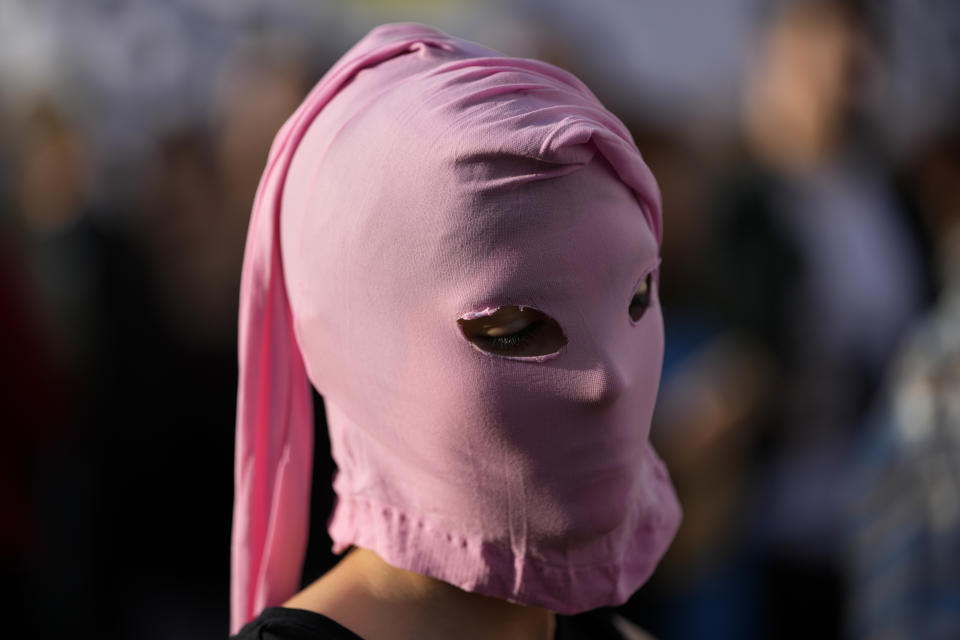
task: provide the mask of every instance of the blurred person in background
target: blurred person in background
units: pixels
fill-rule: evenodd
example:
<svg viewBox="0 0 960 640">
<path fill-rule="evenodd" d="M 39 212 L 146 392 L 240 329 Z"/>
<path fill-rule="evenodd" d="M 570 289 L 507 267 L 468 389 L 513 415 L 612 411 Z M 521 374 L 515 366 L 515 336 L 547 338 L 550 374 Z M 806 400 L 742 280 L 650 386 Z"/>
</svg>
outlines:
<svg viewBox="0 0 960 640">
<path fill-rule="evenodd" d="M 847 494 L 844 565 L 851 587 L 847 605 L 850 639 L 907 638 L 921 640 L 946 640 L 960 637 L 960 127 L 931 141 L 912 164 L 922 218 L 933 245 L 938 271 L 936 305 L 911 329 L 890 370 L 884 395 L 879 400 L 868 430 L 861 436 Z"/>
<path fill-rule="evenodd" d="M 656 430 L 687 510 L 687 519 L 660 577 L 663 599 L 650 604 L 662 620 L 647 625 L 670 638 L 700 637 L 721 629 L 724 637 L 839 637 L 843 628 L 842 497 L 838 490 L 852 445 L 892 354 L 905 329 L 928 299 L 928 285 L 918 231 L 906 198 L 901 193 L 881 139 L 869 121 L 869 91 L 879 63 L 868 11 L 855 3 L 830 0 L 799 0 L 778 4 L 759 33 L 756 54 L 750 58 L 743 95 L 743 146 L 738 163 L 719 176 L 716 191 L 704 200 L 709 208 L 705 247 L 696 261 L 701 299 L 700 344 L 666 374 Z"/>
<path fill-rule="evenodd" d="M 231 452 L 222 445 L 232 426 L 219 417 L 235 410 L 237 296 L 244 239 L 253 194 L 273 134 L 298 103 L 305 90 L 306 71 L 298 54 L 265 36 L 252 38 L 223 62 L 214 81 L 216 88 L 209 114 L 164 133 L 152 145 L 137 200 L 131 238 L 143 266 L 138 286 L 144 297 L 139 321 L 127 320 L 118 352 L 110 357 L 118 374 L 111 384 L 119 399 L 109 421 L 116 431 L 105 447 L 111 476 L 117 480 L 106 493 L 111 496 L 118 532 L 110 537 L 119 557 L 136 557 L 146 548 L 176 549 L 176 553 L 150 555 L 138 563 L 121 562 L 113 570 L 118 596 L 127 604 L 119 625 L 123 636 L 143 638 L 175 637 L 187 628 L 211 638 L 221 622 L 216 607 L 225 588 L 228 557 L 211 554 L 228 540 L 229 505 L 222 505 L 216 496 L 230 493 L 230 478 L 220 471 L 230 466 Z M 170 472 L 172 464 L 191 473 Z M 125 456 L 124 451 L 141 451 L 143 455 Z M 132 419 L 138 429 L 127 428 Z"/>
<path fill-rule="evenodd" d="M 104 258 L 110 239 L 89 202 L 89 179 L 83 162 L 87 147 L 82 131 L 74 123 L 68 108 L 48 96 L 37 95 L 20 109 L 2 113 L 11 160 L 4 178 L 0 240 L 0 308 L 2 312 L 2 389 L 0 395 L 0 420 L 7 443 L 0 452 L 3 563 L 7 584 L 15 592 L 13 630 L 30 630 L 41 637 L 68 630 L 61 619 L 40 616 L 43 602 L 61 602 L 63 614 L 81 623 L 91 620 L 92 599 L 83 585 L 100 584 L 93 561 L 95 485 L 94 449 L 90 434 L 96 403 L 98 351 L 103 345 L 100 329 L 101 308 L 89 309 L 90 300 L 102 296 Z"/>
<path fill-rule="evenodd" d="M 746 278 L 733 289 L 721 285 L 736 281 L 725 272 L 718 278 L 718 304 L 725 300 L 734 324 L 750 329 L 775 356 L 785 377 L 783 416 L 777 437 L 786 450 L 825 446 L 836 451 L 856 428 L 902 332 L 929 297 L 916 221 L 899 188 L 880 133 L 871 125 L 867 89 L 879 66 L 866 11 L 854 3 L 835 0 L 792 1 L 777 12 L 763 37 L 745 88 L 743 126 L 748 162 L 727 188 L 718 213 L 719 247 L 733 257 L 721 263 Z M 788 500 L 780 503 L 788 520 L 803 505 Z M 815 533 L 783 523 L 789 529 L 801 537 Z"/>
<path fill-rule="evenodd" d="M 30 259 L 24 274 L 29 280 L 31 289 L 37 292 L 47 312 L 43 313 L 46 334 L 54 343 L 59 356 L 73 372 L 85 371 L 97 349 L 94 333 L 99 323 L 86 306 L 97 286 L 97 263 L 102 230 L 89 198 L 89 180 L 84 159 L 88 149 L 82 133 L 71 121 L 65 110 L 51 99 L 38 98 L 18 119 L 10 204 L 16 220 L 15 234 Z"/>
<path fill-rule="evenodd" d="M 202 451 L 190 430 L 170 429 L 177 421 L 163 410 L 172 405 L 154 392 L 158 387 L 175 396 L 175 380 L 187 382 L 197 360 L 176 361 L 177 352 L 163 325 L 148 262 L 140 249 L 134 208 L 104 210 L 92 198 L 91 149 L 85 131 L 74 123 L 74 105 L 42 97 L 19 115 L 10 185 L 12 220 L 5 241 L 12 246 L 6 261 L 14 277 L 13 306 L 5 314 L 9 323 L 24 330 L 4 337 L 14 345 L 13 359 L 4 359 L 4 371 L 16 378 L 12 424 L 17 435 L 6 470 L 18 477 L 6 487 L 15 495 L 22 489 L 31 508 L 6 521 L 23 532 L 25 579 L 20 583 L 24 617 L 36 638 L 72 635 L 77 627 L 96 628 L 104 635 L 150 637 L 136 630 L 146 600 L 171 567 L 170 559 L 143 551 L 177 540 L 156 518 L 156 504 L 165 504 L 164 493 L 177 485 L 159 468 L 187 450 Z M 95 613 L 103 600 L 117 605 L 119 612 L 102 621 Z M 43 615 L 54 601 L 62 615 Z M 215 397 L 214 386 L 205 380 L 205 397 Z M 185 407 L 198 416 L 202 401 Z M 195 580 L 202 582 L 201 574 L 190 565 Z M 178 433 L 195 446 L 186 448 Z"/>
<path fill-rule="evenodd" d="M 777 12 L 764 36 L 745 90 L 744 133 L 751 164 L 742 177 L 731 184 L 725 211 L 719 212 L 720 245 L 729 257 L 718 271 L 718 290 L 736 325 L 754 333 L 776 364 L 775 404 L 766 416 L 765 457 L 759 473 L 754 538 L 766 555 L 764 581 L 771 627 L 780 637 L 805 635 L 836 636 L 843 627 L 842 549 L 838 543 L 843 505 L 839 486 L 852 444 L 903 332 L 927 300 L 928 290 L 915 221 L 902 196 L 878 131 L 870 125 L 867 97 L 879 63 L 866 9 L 848 1 L 814 0 L 788 3 Z"/>
<path fill-rule="evenodd" d="M 219 68 L 212 114 L 200 114 L 151 138 L 132 189 L 125 177 L 131 172 L 98 174 L 89 121 L 76 117 L 77 105 L 42 96 L 8 115 L 9 166 L 4 174 L 3 258 L 0 265 L 4 314 L 4 396 L 0 424 L 16 427 L 2 454 L 4 564 L 35 637 L 62 637 L 79 625 L 112 637 L 167 638 L 186 628 L 216 631 L 227 558 L 211 563 L 209 549 L 221 548 L 229 534 L 222 517 L 212 517 L 210 505 L 230 490 L 229 478 L 215 470 L 229 468 L 231 453 L 221 445 L 226 433 L 210 427 L 235 406 L 237 284 L 250 201 L 272 136 L 303 94 L 306 71 L 296 52 L 272 39 L 250 38 Z M 94 624 L 94 600 L 112 602 L 118 610 L 106 620 Z M 63 616 L 39 616 L 51 601 L 58 603 Z M 109 196 L 113 208 L 105 209 L 96 198 L 96 185 Z M 197 470 L 190 478 L 169 469 L 173 464 Z"/>
</svg>

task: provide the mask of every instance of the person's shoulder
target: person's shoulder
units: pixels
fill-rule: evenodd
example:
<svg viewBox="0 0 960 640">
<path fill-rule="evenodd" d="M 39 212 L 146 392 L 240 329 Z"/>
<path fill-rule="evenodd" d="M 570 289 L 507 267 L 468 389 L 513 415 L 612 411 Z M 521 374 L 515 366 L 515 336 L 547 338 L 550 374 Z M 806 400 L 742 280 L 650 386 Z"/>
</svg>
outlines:
<svg viewBox="0 0 960 640">
<path fill-rule="evenodd" d="M 248 623 L 229 640 L 363 640 L 361 637 L 330 618 L 314 611 L 285 607 L 267 607 L 256 618 Z"/>
</svg>

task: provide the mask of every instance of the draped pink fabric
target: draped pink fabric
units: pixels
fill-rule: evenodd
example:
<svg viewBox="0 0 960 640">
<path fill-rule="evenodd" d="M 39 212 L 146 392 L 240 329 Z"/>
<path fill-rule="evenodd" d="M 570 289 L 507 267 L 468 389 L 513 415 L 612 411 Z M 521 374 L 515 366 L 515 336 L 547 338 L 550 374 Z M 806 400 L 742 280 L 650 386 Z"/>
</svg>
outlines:
<svg viewBox="0 0 960 640">
<path fill-rule="evenodd" d="M 337 504 L 328 524 L 336 553 L 353 544 L 373 549 L 388 562 L 475 592 L 569 613 L 623 602 L 648 578 L 676 531 L 681 513 L 665 468 L 649 444 L 649 429 L 662 361 L 663 329 L 655 289 L 651 308 L 635 323 L 626 313 L 631 296 L 646 275 L 657 272 L 661 231 L 659 190 L 627 130 L 574 75 L 540 61 L 511 58 L 418 24 L 393 24 L 375 28 L 332 67 L 276 135 L 256 196 L 249 227 L 240 293 L 239 362 L 231 590 L 231 633 L 267 606 L 278 605 L 297 592 L 307 540 L 313 448 L 311 382 L 324 396 L 335 461 Z M 514 303 L 537 307 L 559 322 L 570 342 L 556 353 L 533 357 L 492 356 L 469 344 L 454 321 L 463 315 Z"/>
</svg>

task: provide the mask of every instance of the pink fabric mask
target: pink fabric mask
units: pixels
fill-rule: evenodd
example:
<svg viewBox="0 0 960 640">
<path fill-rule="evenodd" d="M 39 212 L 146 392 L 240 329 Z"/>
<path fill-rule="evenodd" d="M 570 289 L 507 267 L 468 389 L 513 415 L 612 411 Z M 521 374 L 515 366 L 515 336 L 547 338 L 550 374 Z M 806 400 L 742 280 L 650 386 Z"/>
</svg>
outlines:
<svg viewBox="0 0 960 640">
<path fill-rule="evenodd" d="M 337 554 L 352 544 L 373 550 L 394 566 L 437 578 L 466 590 L 568 614 L 622 603 L 648 578 L 676 532 L 682 514 L 665 468 L 648 441 L 662 361 L 663 328 L 656 290 L 661 224 L 658 188 L 626 128 L 572 75 L 547 63 L 510 57 L 419 24 L 394 24 L 376 28 L 333 65 L 275 138 L 256 198 L 248 234 L 241 286 L 235 504 L 232 549 L 232 633 L 265 607 L 283 603 L 298 590 L 306 544 L 313 443 L 309 380 L 325 398 L 336 476 L 337 504 L 328 525 Z M 506 304 L 535 308 L 559 323 L 567 343 L 553 353 L 524 357 L 490 353 L 467 339 L 456 320 L 487 315 Z M 628 312 L 634 293 L 649 273 L 654 284 L 648 308 L 636 322 Z"/>
</svg>

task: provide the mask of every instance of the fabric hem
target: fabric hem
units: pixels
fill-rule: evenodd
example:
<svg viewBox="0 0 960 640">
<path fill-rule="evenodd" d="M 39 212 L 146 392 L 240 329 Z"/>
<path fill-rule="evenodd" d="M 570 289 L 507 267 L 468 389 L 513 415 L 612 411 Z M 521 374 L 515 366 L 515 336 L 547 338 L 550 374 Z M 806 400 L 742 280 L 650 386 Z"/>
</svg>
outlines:
<svg viewBox="0 0 960 640">
<path fill-rule="evenodd" d="M 675 519 L 667 517 L 653 525 L 642 523 L 636 527 L 623 558 L 603 564 L 580 566 L 561 565 L 537 558 L 527 557 L 518 562 L 512 550 L 483 541 L 445 531 L 422 517 L 413 518 L 392 506 L 381 504 L 364 496 L 340 495 L 328 524 L 334 552 L 339 554 L 352 544 L 372 550 L 393 566 L 441 580 L 464 590 L 529 606 L 539 606 L 564 615 L 573 615 L 596 608 L 623 604 L 648 579 L 676 532 Z"/>
</svg>

